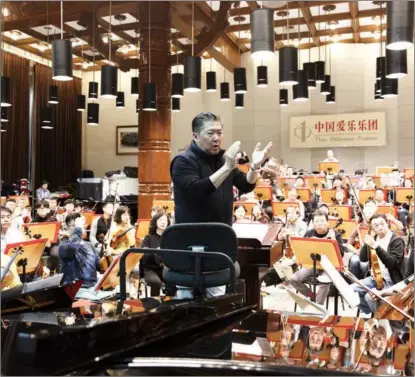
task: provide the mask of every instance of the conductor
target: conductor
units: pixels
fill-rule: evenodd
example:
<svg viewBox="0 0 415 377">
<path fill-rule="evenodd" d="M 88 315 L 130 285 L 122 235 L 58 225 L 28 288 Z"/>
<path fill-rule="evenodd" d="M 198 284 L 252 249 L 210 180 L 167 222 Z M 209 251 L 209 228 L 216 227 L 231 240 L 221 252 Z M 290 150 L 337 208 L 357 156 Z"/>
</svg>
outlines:
<svg viewBox="0 0 415 377">
<path fill-rule="evenodd" d="M 240 140 L 235 142 L 225 151 L 221 148 L 223 129 L 220 119 L 216 114 L 209 112 L 197 114 L 192 123 L 192 129 L 193 139 L 189 147 L 173 159 L 170 166 L 171 177 L 174 184 L 175 216 L 176 223 L 190 223 L 217 222 L 232 225 L 233 197 L 233 185 L 243 193 L 253 192 L 261 165 L 266 159 L 272 147 L 272 142 L 268 143 L 265 149 L 260 150 L 260 143 L 257 144 L 252 156 L 249 172 L 245 174 L 236 167 L 237 161 L 237 156 L 241 146 Z"/>
</svg>

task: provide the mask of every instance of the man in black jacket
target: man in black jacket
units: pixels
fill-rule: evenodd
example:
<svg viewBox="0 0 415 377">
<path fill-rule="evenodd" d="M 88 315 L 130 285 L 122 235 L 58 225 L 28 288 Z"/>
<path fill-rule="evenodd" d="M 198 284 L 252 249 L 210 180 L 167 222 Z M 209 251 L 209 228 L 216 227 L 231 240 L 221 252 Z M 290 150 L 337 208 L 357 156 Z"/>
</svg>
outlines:
<svg viewBox="0 0 415 377">
<path fill-rule="evenodd" d="M 377 236 L 366 235 L 365 243 L 360 252 L 360 261 L 365 262 L 370 261 L 370 249 L 374 249 L 377 255 L 383 279 L 384 287 L 388 288 L 398 283 L 403 280 L 403 273 L 402 273 L 404 253 L 404 240 L 400 237 L 392 232 L 389 227 L 385 214 L 376 214 L 371 218 L 370 223 Z M 355 283 L 352 286 L 360 297 L 360 303 L 359 307 L 362 312 L 366 314 L 370 314 L 377 308 L 373 301 L 370 294 L 362 287 Z M 360 282 L 369 289 L 374 289 L 377 285 L 375 280 L 371 275 L 360 281 Z"/>
<path fill-rule="evenodd" d="M 174 184 L 175 218 L 175 223 L 191 223 L 218 222 L 232 225 L 233 193 L 233 186 L 237 187 L 243 194 L 253 191 L 261 164 L 267 158 L 272 146 L 270 142 L 265 149 L 261 151 L 259 142 L 253 153 L 249 172 L 245 174 L 236 168 L 237 157 L 241 144 L 238 140 L 230 146 L 226 152 L 221 147 L 223 132 L 223 127 L 218 116 L 212 113 L 200 113 L 192 121 L 193 140 L 190 147 L 174 158 L 169 169 Z"/>
</svg>

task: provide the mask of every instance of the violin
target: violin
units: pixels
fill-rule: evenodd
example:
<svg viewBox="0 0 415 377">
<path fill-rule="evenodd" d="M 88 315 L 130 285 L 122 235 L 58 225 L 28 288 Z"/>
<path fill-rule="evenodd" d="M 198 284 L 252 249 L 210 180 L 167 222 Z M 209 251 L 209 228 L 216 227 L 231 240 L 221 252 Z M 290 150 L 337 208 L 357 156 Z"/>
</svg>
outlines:
<svg viewBox="0 0 415 377">
<path fill-rule="evenodd" d="M 369 256 L 372 274 L 372 276 L 376 282 L 376 288 L 379 290 L 383 289 L 384 285 L 383 278 L 381 271 L 379 260 L 377 255 L 376 250 L 375 250 L 367 245 L 369 250 Z M 369 226 L 369 234 L 371 234 L 371 230 L 372 230 L 371 226 Z"/>
</svg>

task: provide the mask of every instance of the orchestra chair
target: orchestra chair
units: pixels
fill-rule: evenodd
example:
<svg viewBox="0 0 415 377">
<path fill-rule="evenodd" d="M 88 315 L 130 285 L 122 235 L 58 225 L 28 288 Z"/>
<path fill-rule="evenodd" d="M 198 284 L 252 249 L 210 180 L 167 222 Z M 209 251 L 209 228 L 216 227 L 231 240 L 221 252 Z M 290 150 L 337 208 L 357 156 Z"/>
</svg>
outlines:
<svg viewBox="0 0 415 377">
<path fill-rule="evenodd" d="M 236 233 L 229 225 L 218 223 L 186 223 L 184 224 L 176 224 L 169 227 L 162 234 L 160 247 L 164 265 L 163 274 L 163 279 L 166 284 L 193 288 L 194 297 L 203 296 L 206 288 L 227 285 L 227 293 L 234 293 L 237 278 L 241 272 L 237 259 L 238 246 Z M 172 250 L 177 250 L 181 253 L 173 253 Z M 163 252 L 163 249 L 169 249 L 169 252 Z"/>
<path fill-rule="evenodd" d="M 137 222 L 138 226 L 136 229 L 135 237 L 137 246 L 138 245 L 141 244 L 141 243 L 146 235 L 149 233 L 149 227 L 151 220 L 152 219 L 138 219 Z"/>
</svg>

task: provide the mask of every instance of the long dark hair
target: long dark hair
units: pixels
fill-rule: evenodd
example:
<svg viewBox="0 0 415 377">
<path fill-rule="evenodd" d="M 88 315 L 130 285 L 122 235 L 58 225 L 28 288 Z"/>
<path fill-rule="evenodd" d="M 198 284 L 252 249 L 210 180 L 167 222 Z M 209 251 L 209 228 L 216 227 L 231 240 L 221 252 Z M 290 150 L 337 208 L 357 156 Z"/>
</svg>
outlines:
<svg viewBox="0 0 415 377">
<path fill-rule="evenodd" d="M 114 218 L 114 222 L 117 224 L 121 224 L 122 222 L 121 218 L 124 213 L 126 213 L 130 214 L 129 208 L 125 206 L 122 206 L 118 207 L 115 213 Z"/>
<path fill-rule="evenodd" d="M 152 235 L 156 234 L 157 228 L 157 222 L 161 217 L 166 216 L 167 220 L 167 225 L 170 226 L 170 220 L 166 213 L 164 212 L 158 212 L 158 213 L 154 215 L 150 222 L 149 227 L 149 234 Z"/>
</svg>

